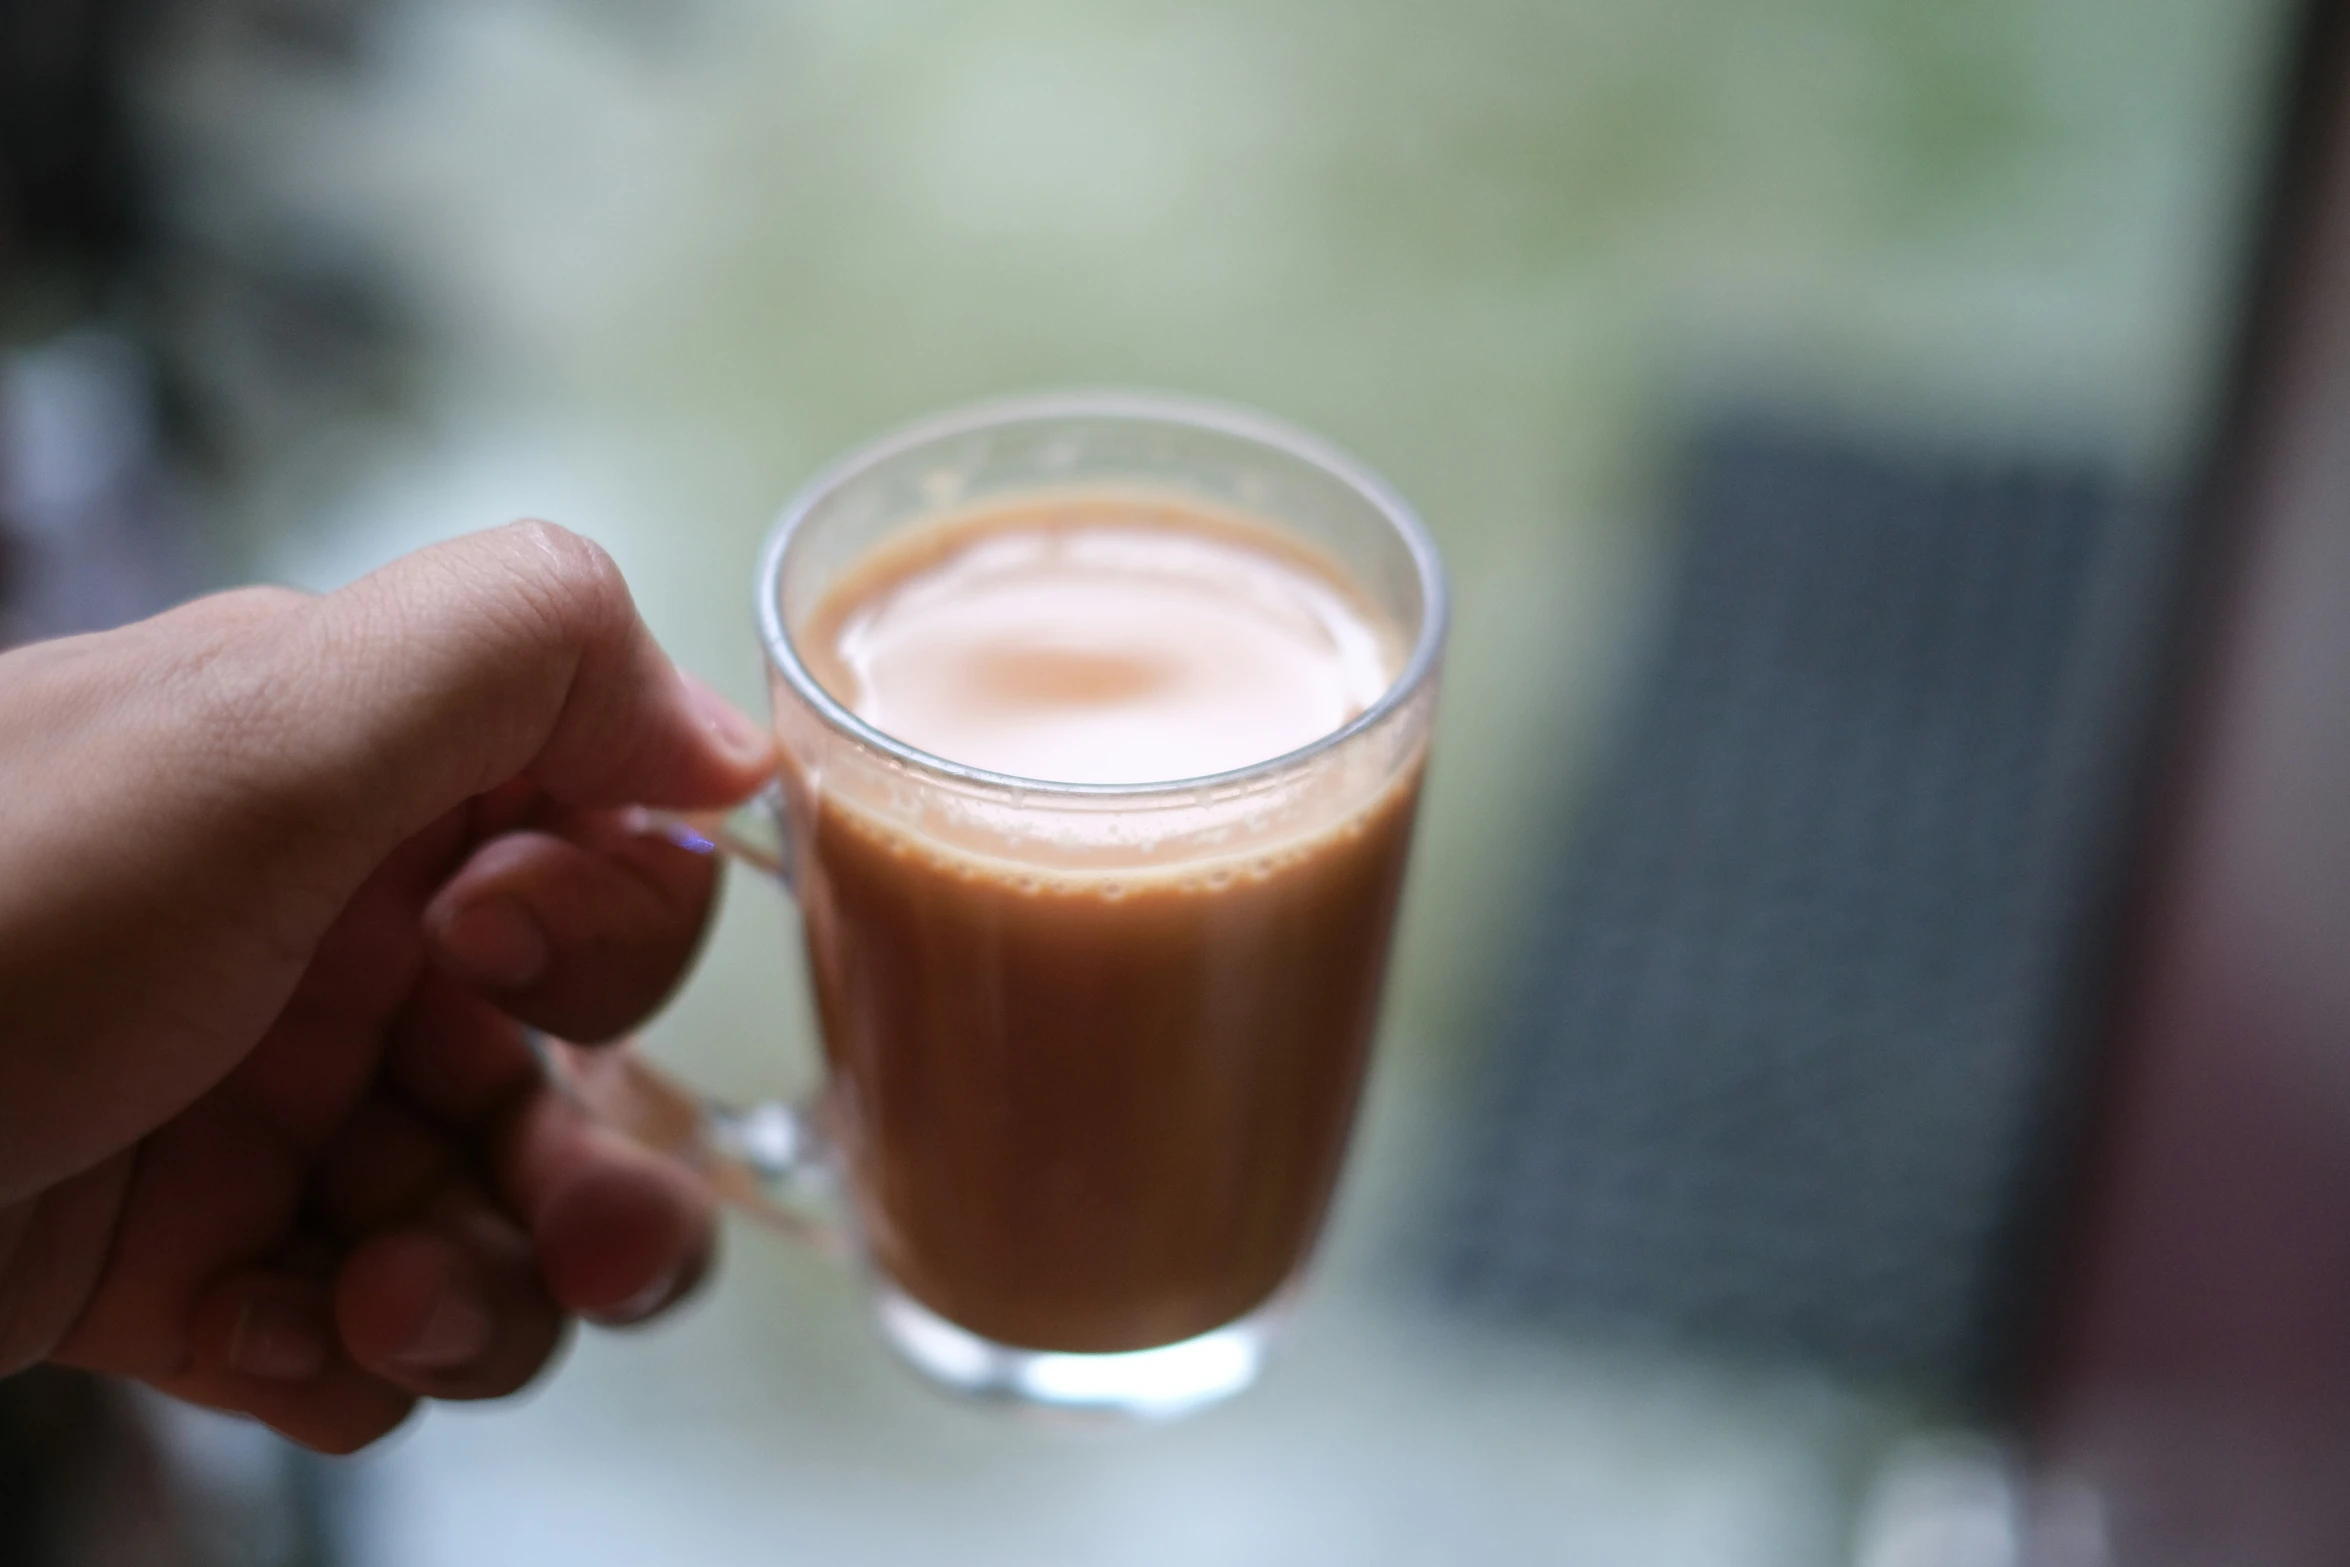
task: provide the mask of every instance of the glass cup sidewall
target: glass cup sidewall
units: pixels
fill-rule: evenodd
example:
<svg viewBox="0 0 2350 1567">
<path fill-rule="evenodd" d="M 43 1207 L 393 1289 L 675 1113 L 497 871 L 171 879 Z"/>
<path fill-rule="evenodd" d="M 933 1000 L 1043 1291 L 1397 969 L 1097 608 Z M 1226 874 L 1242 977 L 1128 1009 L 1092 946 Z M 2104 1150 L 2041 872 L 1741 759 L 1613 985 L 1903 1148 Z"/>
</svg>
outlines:
<svg viewBox="0 0 2350 1567">
<path fill-rule="evenodd" d="M 1253 417 L 1148 399 L 1086 397 L 1030 400 L 935 422 L 932 428 L 878 443 L 814 482 L 784 514 L 765 556 L 759 587 L 774 723 L 784 758 L 783 792 L 812 964 L 827 931 L 846 928 L 821 823 L 830 809 L 870 818 L 956 858 L 1037 867 L 1047 875 L 1117 878 L 1221 860 L 1237 863 L 1268 845 L 1305 843 L 1324 831 L 1378 818 L 1383 797 L 1399 795 L 1405 842 L 1433 720 L 1444 626 L 1444 587 L 1433 550 L 1408 508 L 1365 470 L 1305 437 Z M 793 550 L 811 528 L 862 504 L 860 486 L 879 483 L 898 492 L 871 511 L 863 548 L 926 519 L 920 504 L 909 504 L 907 477 L 933 448 L 984 448 L 994 430 L 1023 428 L 1048 452 L 1056 423 L 1130 422 L 1141 450 L 1149 451 L 1154 431 L 1173 432 L 1172 465 L 1112 475 L 1137 485 L 1190 487 L 1181 437 L 1204 429 L 1224 453 L 1255 449 L 1351 499 L 1365 530 L 1388 529 L 1382 561 L 1410 575 L 1406 596 L 1418 612 L 1404 669 L 1379 703 L 1349 726 L 1299 751 L 1230 773 L 1153 785 L 1087 786 L 995 776 L 915 751 L 865 727 L 817 687 L 789 644 L 784 610 L 796 591 L 792 573 L 813 557 Z M 858 1074 L 843 1057 L 861 1021 L 830 1014 L 857 1009 L 836 994 L 820 1022 L 828 1068 L 821 1111 L 861 1252 L 882 1290 L 912 1288 L 886 1265 L 888 1217 L 876 1203 L 860 1121 Z M 1325 1099 L 1342 1150 L 1358 1096 L 1367 1034 L 1354 1048 L 1353 1078 Z M 1329 1193 L 1324 1187 L 1278 1291 L 1284 1296 L 1308 1258 Z M 1370 1007 L 1391 924 L 1395 884 L 1387 886 L 1377 939 Z M 937 485 L 924 495 L 931 516 L 964 498 Z M 1067 477 L 1037 470 L 1032 490 Z M 1017 470 L 999 493 L 1019 493 Z"/>
</svg>

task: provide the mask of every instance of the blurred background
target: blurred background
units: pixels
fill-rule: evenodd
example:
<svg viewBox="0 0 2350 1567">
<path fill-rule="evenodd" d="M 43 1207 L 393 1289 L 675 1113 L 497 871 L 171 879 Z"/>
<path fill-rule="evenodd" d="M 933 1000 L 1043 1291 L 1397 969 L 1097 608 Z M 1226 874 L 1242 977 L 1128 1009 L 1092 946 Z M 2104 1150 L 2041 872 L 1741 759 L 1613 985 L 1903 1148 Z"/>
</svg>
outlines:
<svg viewBox="0 0 2350 1567">
<path fill-rule="evenodd" d="M 2095 1078 L 2095 1011 L 2198 490 L 2223 396 L 2293 29 L 2279 0 L 957 0 L 0 0 L 0 642 L 105 626 L 232 581 L 333 587 L 418 544 L 528 514 L 558 519 L 610 548 L 672 652 L 749 707 L 762 695 L 748 601 L 755 546 L 783 500 L 832 454 L 905 419 L 997 392 L 1076 384 L 1156 385 L 1255 404 L 1352 447 L 1418 503 L 1446 553 L 1459 599 L 1442 726 L 1369 1111 L 1294 1348 L 1257 1392 L 1181 1426 L 1111 1432 L 1040 1428 L 939 1401 L 888 1363 L 834 1268 L 745 1231 L 700 1302 L 649 1332 L 583 1336 L 558 1374 L 511 1404 L 433 1412 L 358 1460 L 310 1461 L 249 1427 L 51 1372 L 0 1383 L 0 1563 L 528 1563 L 1592 1563 L 1971 1567 L 2116 1561 L 2110 1499 L 2029 1442 L 2034 1334 Z M 804 1088 L 815 1054 L 789 911 L 745 881 L 652 1051 L 738 1098 Z"/>
</svg>

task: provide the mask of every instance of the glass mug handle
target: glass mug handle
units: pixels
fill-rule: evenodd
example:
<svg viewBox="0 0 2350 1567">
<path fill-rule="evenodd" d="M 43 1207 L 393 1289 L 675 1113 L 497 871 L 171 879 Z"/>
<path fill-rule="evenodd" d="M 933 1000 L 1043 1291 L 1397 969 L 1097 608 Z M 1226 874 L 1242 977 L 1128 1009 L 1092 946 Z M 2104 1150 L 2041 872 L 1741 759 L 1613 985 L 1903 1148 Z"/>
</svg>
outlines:
<svg viewBox="0 0 2350 1567">
<path fill-rule="evenodd" d="M 830 1253 L 846 1254 L 830 1160 L 809 1110 L 775 1101 L 739 1108 L 705 1098 L 644 1061 L 632 1038 L 589 1049 L 533 1031 L 530 1040 L 542 1070 L 554 1089 L 596 1121 L 693 1171 L 717 1198 L 764 1226 Z M 636 807 L 637 826 L 695 852 L 725 856 L 769 875 L 787 895 L 794 889 L 794 864 L 783 789 L 778 780 L 732 812 L 672 812 Z"/>
</svg>

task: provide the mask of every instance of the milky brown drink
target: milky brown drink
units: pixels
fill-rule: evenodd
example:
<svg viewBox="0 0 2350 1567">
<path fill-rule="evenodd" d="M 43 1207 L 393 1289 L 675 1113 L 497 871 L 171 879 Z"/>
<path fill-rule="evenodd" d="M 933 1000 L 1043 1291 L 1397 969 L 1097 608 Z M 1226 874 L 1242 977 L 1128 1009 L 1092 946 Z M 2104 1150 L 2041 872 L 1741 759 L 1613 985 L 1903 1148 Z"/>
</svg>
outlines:
<svg viewBox="0 0 2350 1567">
<path fill-rule="evenodd" d="M 1004 1345 L 1085 1353 L 1138 1349 L 1205 1333 L 1265 1303 L 1311 1247 L 1338 1169 L 1370 1041 L 1416 796 L 1417 760 L 1390 784 L 1289 835 L 1112 864 L 1041 840 L 1011 852 L 970 850 L 817 785 L 801 889 L 833 1083 L 833 1119 L 868 1243 L 887 1277 L 940 1316 Z M 1225 772 L 1288 753 L 1338 729 L 1379 699 L 1401 665 L 1401 639 L 1325 559 L 1248 520 L 1180 501 L 1103 493 L 1030 497 L 916 529 L 848 568 L 793 634 L 816 680 L 867 723 L 923 751 L 988 771 L 1059 782 L 1130 785 Z"/>
</svg>

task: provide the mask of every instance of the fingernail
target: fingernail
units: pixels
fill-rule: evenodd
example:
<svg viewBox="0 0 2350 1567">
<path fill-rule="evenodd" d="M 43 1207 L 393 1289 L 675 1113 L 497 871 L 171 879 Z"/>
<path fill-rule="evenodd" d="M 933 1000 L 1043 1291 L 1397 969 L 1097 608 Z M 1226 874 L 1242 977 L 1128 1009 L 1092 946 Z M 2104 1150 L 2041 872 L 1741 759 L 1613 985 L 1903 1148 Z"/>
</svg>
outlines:
<svg viewBox="0 0 2350 1567">
<path fill-rule="evenodd" d="M 258 1295 L 244 1303 L 232 1336 L 228 1357 L 231 1369 L 246 1376 L 275 1381 L 296 1381 L 310 1377 L 325 1367 L 329 1352 L 323 1325 L 313 1310 L 276 1298 Z"/>
<path fill-rule="evenodd" d="M 428 1370 L 450 1369 L 475 1361 L 489 1347 L 495 1323 L 487 1304 L 472 1287 L 453 1279 L 445 1283 L 419 1329 L 393 1358 L 404 1366 Z"/>
<path fill-rule="evenodd" d="M 665 1303 L 677 1287 L 683 1265 L 682 1261 L 668 1269 L 632 1295 L 610 1306 L 584 1314 L 592 1321 L 604 1326 L 625 1327 L 639 1322 Z"/>
<path fill-rule="evenodd" d="M 766 730 L 741 712 L 697 676 L 680 669 L 680 677 L 689 698 L 706 729 L 721 748 L 738 760 L 753 764 L 765 764 L 773 743 Z"/>
<path fill-rule="evenodd" d="M 549 962 L 549 941 L 533 916 L 517 900 L 495 895 L 461 909 L 442 923 L 437 935 L 439 950 L 476 982 L 513 990 L 529 985 L 540 977 Z"/>
</svg>

